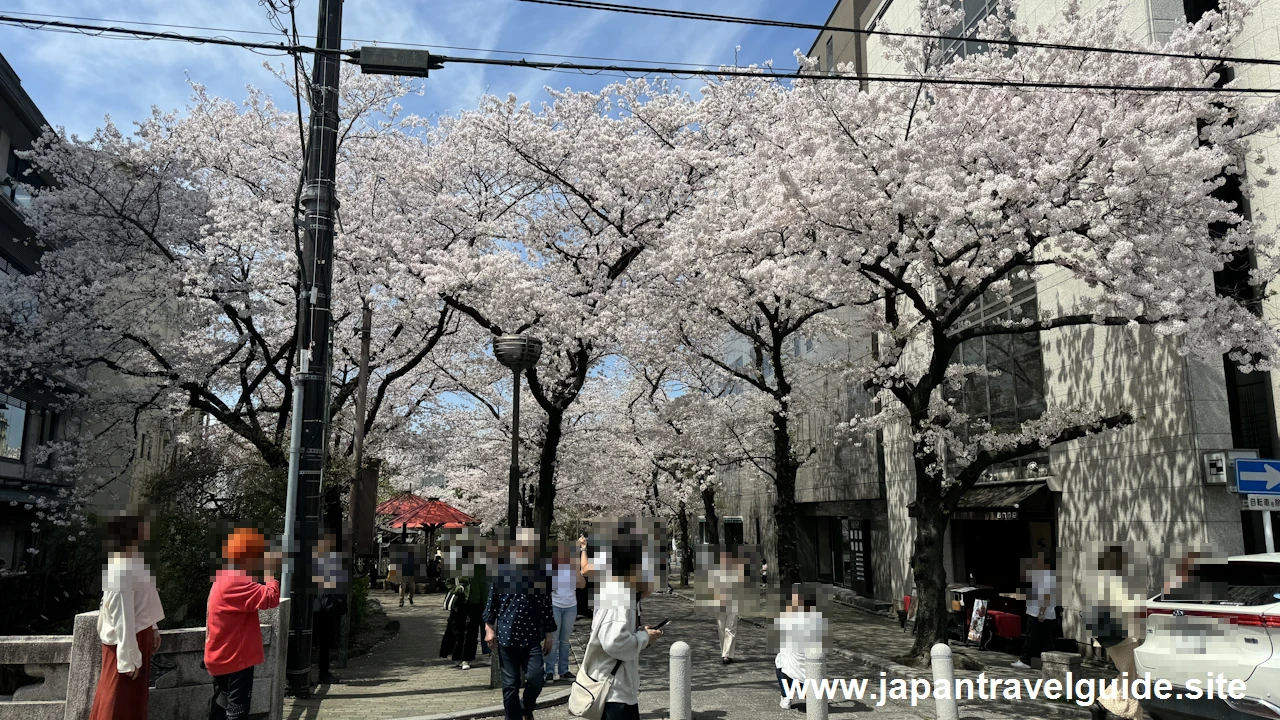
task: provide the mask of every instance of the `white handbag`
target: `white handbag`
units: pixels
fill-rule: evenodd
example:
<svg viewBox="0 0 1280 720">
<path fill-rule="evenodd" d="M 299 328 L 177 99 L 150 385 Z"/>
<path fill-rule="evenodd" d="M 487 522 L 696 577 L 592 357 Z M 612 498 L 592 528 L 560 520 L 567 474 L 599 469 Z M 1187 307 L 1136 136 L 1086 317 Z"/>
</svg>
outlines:
<svg viewBox="0 0 1280 720">
<path fill-rule="evenodd" d="M 587 648 L 573 684 L 568 702 L 568 709 L 572 715 L 589 720 L 600 720 L 603 716 L 605 705 L 616 675 L 622 664 L 621 660 L 617 661 L 609 674 L 599 679 L 592 679 L 586 669 L 593 664 L 589 659 L 594 658 L 592 651 L 605 652 L 602 646 L 598 643 L 593 629 Z"/>
</svg>

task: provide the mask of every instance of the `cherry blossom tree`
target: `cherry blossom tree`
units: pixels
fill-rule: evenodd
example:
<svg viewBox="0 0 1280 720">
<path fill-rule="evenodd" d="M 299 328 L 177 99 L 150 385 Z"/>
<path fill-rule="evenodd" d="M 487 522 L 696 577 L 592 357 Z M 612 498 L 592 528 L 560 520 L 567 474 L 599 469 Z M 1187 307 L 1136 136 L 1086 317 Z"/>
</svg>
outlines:
<svg viewBox="0 0 1280 720">
<path fill-rule="evenodd" d="M 110 120 L 89 139 L 48 131 L 30 152 L 31 161 L 57 181 L 35 195 L 27 220 L 46 249 L 38 274 L 0 279 L 0 331 L 5 341 L 0 363 L 9 371 L 65 380 L 109 410 L 117 427 L 136 430 L 138 418 L 149 412 L 176 413 L 193 408 L 224 427 L 274 469 L 287 467 L 288 418 L 295 368 L 300 217 L 298 207 L 302 157 L 298 114 L 275 106 L 265 94 L 252 88 L 244 104 L 210 96 L 195 84 L 193 103 L 180 114 L 155 112 L 128 135 Z M 349 451 L 350 426 L 364 421 L 375 449 L 382 429 L 404 420 L 433 385 L 432 366 L 424 361 L 458 326 L 453 311 L 395 263 L 391 242 L 421 222 L 421 203 L 390 191 L 397 177 L 422 171 L 426 156 L 420 119 L 403 116 L 395 101 L 413 89 L 405 81 L 353 74 L 343 82 L 338 188 L 341 204 L 335 261 L 333 417 L 345 420 L 347 441 L 333 444 L 336 452 Z M 366 418 L 350 417 L 359 348 L 358 328 L 364 306 L 373 308 L 370 397 Z"/>
<path fill-rule="evenodd" d="M 770 167 L 769 198 L 758 201 L 745 228 L 765 237 L 781 226 L 795 227 L 840 280 L 878 308 L 866 331 L 877 334 L 878 354 L 851 372 L 883 401 L 883 411 L 853 423 L 859 429 L 901 423 L 913 447 L 915 537 L 910 563 L 919 600 L 916 641 L 909 659 L 925 663 L 931 644 L 946 640 L 942 533 L 965 492 L 996 466 L 1061 443 L 1129 425 L 1136 420 L 1127 408 L 1050 404 L 1039 416 L 1019 423 L 996 423 L 967 415 L 957 399 L 966 382 L 998 371 L 962 361 L 957 351 L 979 338 L 1015 340 L 1070 327 L 1148 327 L 1186 352 L 1229 357 L 1244 370 L 1271 368 L 1276 333 L 1240 300 L 1216 293 L 1213 276 L 1231 257 L 1250 252 L 1259 260 L 1251 282 L 1265 285 L 1274 271 L 1269 252 L 1273 240 L 1248 225 L 1237 206 L 1214 192 L 1244 167 L 1251 139 L 1275 128 L 1280 106 L 1212 92 L 1138 92 L 1119 90 L 1051 90 L 1006 86 L 875 83 L 865 92 L 852 83 L 815 80 L 796 83 L 772 127 L 761 127 L 755 167 Z M 1094 85 L 1142 84 L 1210 88 L 1224 79 L 1218 62 L 1029 48 L 952 58 L 939 42 L 886 41 L 887 53 L 910 75 Z M 986 20 L 977 35 L 1099 47 L 1143 49 L 1146 43 L 1125 34 L 1120 4 L 1107 2 L 1090 15 L 1068 5 L 1063 23 L 1033 28 L 1017 23 L 1010 3 Z M 1050 271 L 1067 273 L 1089 290 L 1071 305 L 976 321 L 973 311 L 985 300 L 1006 300 Z M 1242 6 L 1224 2 L 1223 9 L 1173 33 L 1168 51 L 1209 56 L 1229 56 L 1244 19 Z M 947 31 L 959 18 L 950 3 L 927 0 L 922 4 L 923 32 Z M 725 104 L 751 105 L 760 84 L 748 81 L 715 85 L 709 92 Z M 741 189 L 765 184 L 745 172 L 733 181 Z"/>
<path fill-rule="evenodd" d="M 549 533 L 556 503 L 560 453 L 567 421 L 591 376 L 619 353 L 632 329 L 627 298 L 638 291 L 632 275 L 634 261 L 663 236 L 670 221 L 688 206 L 702 174 L 700 154 L 685 147 L 693 117 L 691 98 L 662 86 L 636 81 L 608 87 L 598 93 L 553 93 L 553 101 L 537 111 L 512 99 L 486 98 L 480 109 L 440 123 L 437 155 L 455 169 L 437 191 L 458 220 L 432 229 L 450 238 L 440 249 L 407 262 L 422 271 L 425 284 L 452 287 L 444 301 L 493 335 L 530 332 L 543 341 L 542 361 L 524 374 L 528 390 L 544 417 L 533 500 L 535 527 Z M 438 271 L 453 274 L 446 283 L 427 280 Z"/>
<path fill-rule="evenodd" d="M 863 288 L 835 281 L 821 240 L 805 219 L 794 213 L 780 211 L 773 152 L 760 147 L 776 141 L 775 133 L 792 123 L 790 89 L 761 78 L 751 78 L 709 90 L 697 109 L 703 142 L 716 158 L 696 208 L 682 217 L 663 246 L 654 274 L 662 280 L 654 286 L 674 310 L 657 331 L 671 337 L 658 345 L 672 348 L 719 372 L 722 382 L 754 398 L 771 431 L 770 449 L 761 456 L 748 453 L 743 464 L 768 477 L 776 489 L 773 510 L 777 576 L 785 583 L 798 582 L 796 495 L 797 472 L 809 456 L 794 446 L 792 415 L 811 403 L 804 395 L 805 379 L 820 368 L 804 352 L 818 336 L 838 336 L 843 330 L 833 311 L 871 298 Z"/>
</svg>

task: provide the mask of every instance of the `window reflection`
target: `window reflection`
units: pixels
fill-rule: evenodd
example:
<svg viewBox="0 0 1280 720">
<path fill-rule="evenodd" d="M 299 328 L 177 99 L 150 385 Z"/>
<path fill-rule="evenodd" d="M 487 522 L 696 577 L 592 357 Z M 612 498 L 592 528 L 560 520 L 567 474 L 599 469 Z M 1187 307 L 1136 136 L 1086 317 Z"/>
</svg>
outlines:
<svg viewBox="0 0 1280 720">
<path fill-rule="evenodd" d="M 22 461 L 22 442 L 26 417 L 26 403 L 6 394 L 0 393 L 0 458 L 16 461 Z"/>
</svg>

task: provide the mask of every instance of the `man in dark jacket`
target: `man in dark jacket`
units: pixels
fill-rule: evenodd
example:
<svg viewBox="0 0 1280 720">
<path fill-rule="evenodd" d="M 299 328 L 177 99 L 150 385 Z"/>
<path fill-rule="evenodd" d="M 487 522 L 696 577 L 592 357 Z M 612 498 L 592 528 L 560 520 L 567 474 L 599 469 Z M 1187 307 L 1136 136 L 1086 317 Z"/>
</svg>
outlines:
<svg viewBox="0 0 1280 720">
<path fill-rule="evenodd" d="M 539 540 L 532 529 L 520 528 L 510 562 L 499 568 L 490 588 L 484 613 L 486 641 L 491 644 L 497 642 L 503 680 L 503 694 L 506 720 L 531 720 L 544 681 L 543 670 L 544 655 L 549 653 L 556 629 L 550 592 L 550 582 L 541 563 L 534 562 Z M 522 674 L 524 687 L 523 699 L 519 695 Z"/>
</svg>

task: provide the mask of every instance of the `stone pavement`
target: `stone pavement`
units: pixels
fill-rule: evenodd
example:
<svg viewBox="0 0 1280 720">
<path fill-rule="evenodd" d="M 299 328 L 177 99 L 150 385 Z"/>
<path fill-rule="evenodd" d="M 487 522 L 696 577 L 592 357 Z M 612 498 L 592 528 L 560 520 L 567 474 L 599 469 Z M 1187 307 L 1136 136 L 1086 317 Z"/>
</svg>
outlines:
<svg viewBox="0 0 1280 720">
<path fill-rule="evenodd" d="M 474 670 L 453 670 L 451 661 L 436 657 L 446 618 L 441 594 L 417 596 L 417 605 L 398 608 L 395 594 L 375 592 L 390 619 L 401 621 L 401 633 L 337 672 L 346 682 L 321 688 L 313 699 L 286 702 L 286 720 L 385 720 L 429 717 L 501 704 L 500 690 L 488 690 L 488 659 L 481 655 Z M 642 655 L 641 717 L 650 720 L 666 719 L 669 702 L 669 652 L 672 641 L 688 641 L 693 653 L 693 709 L 698 720 L 803 717 L 800 713 L 779 709 L 768 620 L 756 619 L 739 623 L 738 661 L 726 667 L 720 663 L 714 615 L 696 609 L 689 598 L 681 595 L 654 595 L 643 603 L 645 619 L 672 618 L 665 637 Z M 829 659 L 829 678 L 870 679 L 869 691 L 877 688 L 882 671 L 893 677 L 928 677 L 928 672 L 894 666 L 889 658 L 906 652 L 912 640 L 894 621 L 838 604 L 830 613 L 832 648 Z M 1071 704 L 1042 701 L 984 701 L 960 702 L 961 719 L 1049 718 L 1065 720 L 1089 718 L 1088 711 Z M 907 701 L 839 701 L 831 704 L 831 716 L 869 712 L 884 720 L 919 720 L 935 717 L 931 702 L 913 708 Z M 1005 653 L 958 648 L 985 665 L 990 675 L 1003 678 L 1038 678 L 1038 672 L 1018 671 L 1007 666 L 1016 658 Z M 573 720 L 565 707 L 561 705 L 537 711 L 537 720 Z M 575 661 L 589 630 L 589 622 L 581 618 L 575 627 Z M 547 686 L 542 697 L 568 690 L 566 682 Z M 977 677 L 976 671 L 958 671 L 959 677 Z"/>
<path fill-rule="evenodd" d="M 442 608 L 443 594 L 418 594 L 413 606 L 398 607 L 398 594 L 374 590 L 371 596 L 381 602 L 388 619 L 400 621 L 400 632 L 393 638 L 373 648 L 369 654 L 352 659 L 345 669 L 333 669 L 343 682 L 318 688 L 312 698 L 306 700 L 286 699 L 284 718 L 288 720 L 387 720 L 454 713 L 501 705 L 501 690 L 488 689 L 489 672 L 488 656 L 478 654 L 472 670 L 455 669 L 451 660 L 437 657 L 448 613 Z M 568 688 L 565 684 L 548 686 L 543 692 L 543 698 Z M 588 626 L 585 620 L 578 623 L 581 628 Z"/>
<path fill-rule="evenodd" d="M 695 719 L 704 720 L 771 718 L 803 718 L 802 712 L 781 710 L 778 703 L 780 696 L 773 669 L 774 648 L 770 648 L 769 629 L 764 623 L 740 623 L 737 645 L 738 660 L 727 667 L 720 662 L 714 615 L 694 609 L 693 603 L 685 596 L 656 595 L 644 601 L 645 620 L 672 618 L 664 638 L 642 655 L 640 711 L 644 720 L 664 720 L 669 706 L 669 652 L 671 644 L 680 639 L 690 644 L 692 651 L 692 700 Z M 838 649 L 855 648 L 857 652 L 890 654 L 900 640 L 889 637 L 888 630 L 903 635 L 897 624 L 869 615 L 847 616 L 842 608 L 834 611 L 833 644 Z M 977 700 L 959 703 L 961 720 L 1029 718 L 1089 718 L 1087 710 L 1073 706 L 1026 701 L 1015 704 Z M 912 708 L 908 702 L 842 701 L 831 703 L 830 714 L 834 717 L 871 713 L 881 720 L 921 720 L 936 717 L 931 703 Z M 870 678 L 872 690 L 879 683 L 880 671 L 849 656 L 832 654 L 828 674 L 834 678 Z M 538 712 L 537 720 L 574 720 L 563 706 Z M 999 677 L 1016 677 L 1017 671 L 1003 672 L 1014 658 L 1000 654 L 1005 665 L 992 665 Z M 579 620 L 579 634 L 585 630 L 586 620 Z"/>
</svg>

